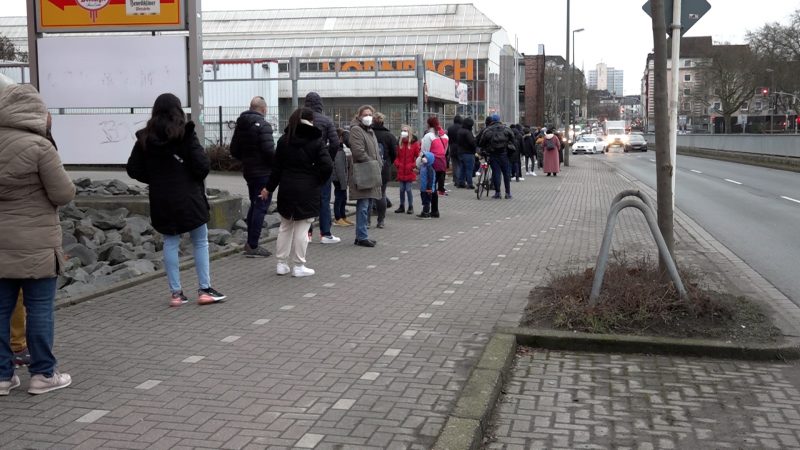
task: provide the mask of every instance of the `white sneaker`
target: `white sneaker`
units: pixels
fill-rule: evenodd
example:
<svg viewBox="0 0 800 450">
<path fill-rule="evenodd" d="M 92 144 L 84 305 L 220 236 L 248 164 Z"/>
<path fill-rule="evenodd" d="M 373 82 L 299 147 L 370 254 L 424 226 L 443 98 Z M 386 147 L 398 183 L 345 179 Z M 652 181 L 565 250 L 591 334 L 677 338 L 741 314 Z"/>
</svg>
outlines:
<svg viewBox="0 0 800 450">
<path fill-rule="evenodd" d="M 311 276 L 315 274 L 315 270 L 308 268 L 303 265 L 293 267 L 292 276 L 295 277 L 304 277 Z"/>
<path fill-rule="evenodd" d="M 0 396 L 4 396 L 9 395 L 10 391 L 20 385 L 20 378 L 15 374 L 8 380 L 4 381 L 0 381 Z"/>
<path fill-rule="evenodd" d="M 479 172 L 475 172 L 475 176 L 478 177 L 482 174 Z"/>
<path fill-rule="evenodd" d="M 283 262 L 278 262 L 277 265 L 276 269 L 277 275 L 285 275 L 291 272 L 289 265 Z"/>
<path fill-rule="evenodd" d="M 323 244 L 335 244 L 340 242 L 341 240 L 340 238 L 332 235 L 328 236 L 323 236 L 320 241 Z"/>
<path fill-rule="evenodd" d="M 530 175 L 535 177 L 536 176 L 538 175 L 534 172 L 531 172 Z"/>
<path fill-rule="evenodd" d="M 519 177 L 517 181 L 524 181 L 525 179 L 523 177 Z"/>
<path fill-rule="evenodd" d="M 55 371 L 52 376 L 48 378 L 41 374 L 33 375 L 30 380 L 28 392 L 30 394 L 41 394 L 66 387 L 71 384 L 71 378 L 69 374 L 63 374 Z"/>
</svg>

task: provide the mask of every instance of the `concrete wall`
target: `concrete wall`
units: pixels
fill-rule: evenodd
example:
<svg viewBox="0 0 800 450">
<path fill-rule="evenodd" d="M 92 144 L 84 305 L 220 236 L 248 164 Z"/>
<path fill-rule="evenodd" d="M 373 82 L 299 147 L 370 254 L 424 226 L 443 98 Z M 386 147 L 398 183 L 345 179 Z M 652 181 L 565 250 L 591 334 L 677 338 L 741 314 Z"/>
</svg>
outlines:
<svg viewBox="0 0 800 450">
<path fill-rule="evenodd" d="M 728 151 L 753 154 L 800 158 L 800 134 L 766 135 L 711 134 L 695 134 L 691 135 L 679 135 L 677 143 L 679 148 L 707 149 L 721 151 Z M 647 134 L 646 138 L 649 144 L 655 144 L 655 134 Z"/>
</svg>

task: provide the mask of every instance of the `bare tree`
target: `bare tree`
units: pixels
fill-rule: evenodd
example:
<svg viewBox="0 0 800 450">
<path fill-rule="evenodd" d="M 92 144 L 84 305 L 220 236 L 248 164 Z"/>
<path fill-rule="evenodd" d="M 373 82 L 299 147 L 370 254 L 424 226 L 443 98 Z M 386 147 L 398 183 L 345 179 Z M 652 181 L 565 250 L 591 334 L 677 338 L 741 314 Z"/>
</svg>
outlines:
<svg viewBox="0 0 800 450">
<path fill-rule="evenodd" d="M 759 84 L 764 78 L 764 70 L 755 56 L 746 45 L 714 45 L 711 56 L 708 60 L 699 63 L 700 82 L 692 98 L 708 106 L 714 103 L 719 102 L 719 112 L 724 118 L 725 132 L 731 133 L 732 128 L 732 117 L 748 102 L 753 99 L 755 91 Z"/>
<path fill-rule="evenodd" d="M 763 85 L 777 92 L 784 92 L 800 95 L 800 79 L 797 75 L 800 68 L 800 8 L 789 15 L 789 25 L 783 25 L 777 22 L 765 25 L 757 30 L 747 34 L 747 40 L 751 50 L 758 58 L 763 68 L 771 71 L 770 75 L 763 78 Z M 795 97 L 783 95 L 773 99 L 777 106 L 784 111 L 800 109 L 800 104 Z"/>
<path fill-rule="evenodd" d="M 14 45 L 6 36 L 0 35 L 0 60 L 11 61 L 15 61 L 17 53 Z"/>
</svg>

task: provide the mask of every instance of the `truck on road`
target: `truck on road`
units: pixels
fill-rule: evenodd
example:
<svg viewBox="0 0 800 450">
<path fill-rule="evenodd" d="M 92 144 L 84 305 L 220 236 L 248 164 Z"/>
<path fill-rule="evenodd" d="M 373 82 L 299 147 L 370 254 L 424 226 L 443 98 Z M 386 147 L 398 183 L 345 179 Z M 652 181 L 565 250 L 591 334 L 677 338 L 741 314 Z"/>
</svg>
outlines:
<svg viewBox="0 0 800 450">
<path fill-rule="evenodd" d="M 626 124 L 624 120 L 618 120 L 614 121 L 605 121 L 606 143 L 605 151 L 608 152 L 611 147 L 616 146 L 624 147 L 626 143 L 626 132 L 625 134 Z"/>
</svg>

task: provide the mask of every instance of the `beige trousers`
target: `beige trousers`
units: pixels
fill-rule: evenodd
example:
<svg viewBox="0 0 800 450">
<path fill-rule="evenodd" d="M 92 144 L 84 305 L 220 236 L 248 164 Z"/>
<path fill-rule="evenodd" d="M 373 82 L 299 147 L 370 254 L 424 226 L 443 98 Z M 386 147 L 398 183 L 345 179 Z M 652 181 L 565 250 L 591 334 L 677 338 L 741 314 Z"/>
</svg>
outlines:
<svg viewBox="0 0 800 450">
<path fill-rule="evenodd" d="M 310 225 L 314 219 L 292 220 L 281 217 L 281 221 L 276 244 L 276 255 L 278 262 L 288 263 L 291 256 L 291 263 L 294 265 L 305 265 L 306 261 L 306 254 L 308 243 L 308 234 Z"/>
</svg>

